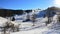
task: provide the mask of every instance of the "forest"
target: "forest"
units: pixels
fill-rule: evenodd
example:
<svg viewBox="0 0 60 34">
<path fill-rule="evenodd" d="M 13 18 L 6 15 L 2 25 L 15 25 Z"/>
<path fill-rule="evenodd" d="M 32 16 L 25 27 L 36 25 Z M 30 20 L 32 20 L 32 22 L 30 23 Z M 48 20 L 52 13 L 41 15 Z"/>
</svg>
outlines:
<svg viewBox="0 0 60 34">
<path fill-rule="evenodd" d="M 25 11 L 27 13 L 32 12 L 32 10 L 18 10 L 6 9 L 0 9 L 0 16 L 4 17 L 8 17 L 13 16 L 16 14 L 18 15 L 22 15 L 24 12 Z"/>
</svg>

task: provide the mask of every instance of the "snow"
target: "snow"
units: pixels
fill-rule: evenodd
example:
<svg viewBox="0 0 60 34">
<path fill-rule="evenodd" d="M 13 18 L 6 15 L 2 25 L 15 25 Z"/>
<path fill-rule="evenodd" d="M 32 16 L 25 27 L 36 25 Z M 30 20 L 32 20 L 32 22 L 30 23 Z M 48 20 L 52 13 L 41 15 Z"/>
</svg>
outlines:
<svg viewBox="0 0 60 34">
<path fill-rule="evenodd" d="M 0 26 L 6 25 L 5 24 L 8 20 L 2 17 L 0 17 Z"/>
<path fill-rule="evenodd" d="M 32 24 L 34 23 L 30 22 L 26 22 L 22 23 L 24 22 L 18 22 L 22 25 L 20 25 L 21 30 L 20 28 L 21 31 L 19 32 L 15 32 L 18 34 L 21 32 L 21 34 L 25 34 L 23 33 L 27 34 L 27 32 L 31 34 L 34 34 L 34 30 L 35 31 L 40 29 L 36 29 L 34 28 L 39 28 L 44 25 L 44 26 L 46 25 L 42 24 L 37 25 L 37 23 L 33 28 Z M 0 17 L 1 25 L 4 25 L 2 24 L 8 21 L 8 20 L 4 18 Z M 10 21 L 15 24 L 18 23 L 17 21 L 13 22 L 14 21 Z M 11 33 L 14 34 L 16 33 Z M 41 20 L 41 19 L 40 18 L 40 20 Z"/>
<path fill-rule="evenodd" d="M 41 32 L 45 31 L 47 29 L 43 29 L 43 30 L 39 28 L 35 29 L 27 31 L 22 31 L 14 33 L 11 34 L 20 34 L 18 33 L 23 34 L 43 34 Z"/>
<path fill-rule="evenodd" d="M 16 25 L 20 24 L 19 29 L 20 27 L 19 31 L 20 30 L 19 32 L 8 32 L 11 34 L 60 34 L 60 22 L 59 24 L 57 20 L 57 16 L 56 14 L 53 18 L 53 21 L 51 23 L 46 26 L 45 22 L 48 20 L 47 17 L 43 18 L 44 17 L 38 18 L 37 17 L 35 24 L 34 22 L 35 26 L 31 26 L 33 25 L 33 22 L 22 22 L 22 20 L 10 21 Z M 2 17 L 0 17 L 0 26 L 4 25 L 8 20 Z M 22 17 L 27 15 L 22 15 L 21 18 L 24 18 Z M 2 33 L 1 31 L 0 34 Z M 19 16 L 18 18 L 20 18 Z M 17 16 L 16 17 L 17 19 Z"/>
<path fill-rule="evenodd" d="M 60 23 L 57 23 L 57 16 L 56 14 L 53 18 L 52 24 L 51 22 L 47 27 L 44 22 L 47 21 L 47 17 L 43 18 L 39 18 L 35 19 L 38 21 L 35 23 L 37 25 L 29 27 L 30 30 L 24 30 L 17 32 L 11 34 L 60 34 Z M 27 22 L 23 24 L 29 23 Z M 28 26 L 28 25 L 27 24 L 27 26 Z M 25 27 L 26 27 L 26 26 L 25 25 Z M 39 26 L 39 27 L 38 28 L 38 26 Z"/>
</svg>

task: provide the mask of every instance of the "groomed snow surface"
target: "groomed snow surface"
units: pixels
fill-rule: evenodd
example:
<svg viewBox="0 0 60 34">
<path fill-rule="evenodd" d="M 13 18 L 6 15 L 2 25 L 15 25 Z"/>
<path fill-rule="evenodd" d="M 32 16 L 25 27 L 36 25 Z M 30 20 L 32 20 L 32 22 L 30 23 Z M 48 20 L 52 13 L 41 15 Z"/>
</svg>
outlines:
<svg viewBox="0 0 60 34">
<path fill-rule="evenodd" d="M 42 18 L 37 18 L 35 24 L 34 22 L 35 26 L 31 26 L 34 24 L 31 22 L 23 22 L 19 20 L 15 21 L 17 23 L 21 24 L 20 27 L 20 31 L 18 32 L 10 32 L 10 34 L 60 34 L 60 23 L 57 23 L 56 18 L 55 17 L 57 17 L 56 14 L 55 16 L 53 22 L 49 24 L 46 26 L 45 23 L 47 21 L 47 17 L 44 18 L 40 17 Z M 0 26 L 3 26 L 4 23 L 8 21 L 7 19 L 0 17 Z M 2 32 L 0 32 L 0 34 L 2 34 Z"/>
</svg>

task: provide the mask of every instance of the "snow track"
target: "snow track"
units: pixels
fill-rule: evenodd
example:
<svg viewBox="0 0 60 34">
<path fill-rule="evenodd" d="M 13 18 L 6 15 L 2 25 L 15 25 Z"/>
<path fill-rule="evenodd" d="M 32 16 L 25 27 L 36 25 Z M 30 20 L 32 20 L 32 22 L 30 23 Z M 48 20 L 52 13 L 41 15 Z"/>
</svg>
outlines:
<svg viewBox="0 0 60 34">
<path fill-rule="evenodd" d="M 25 28 L 20 28 L 20 31 L 25 31 L 32 30 L 38 28 L 44 28 L 45 27 L 44 23 L 43 25 L 38 25 Z"/>
</svg>

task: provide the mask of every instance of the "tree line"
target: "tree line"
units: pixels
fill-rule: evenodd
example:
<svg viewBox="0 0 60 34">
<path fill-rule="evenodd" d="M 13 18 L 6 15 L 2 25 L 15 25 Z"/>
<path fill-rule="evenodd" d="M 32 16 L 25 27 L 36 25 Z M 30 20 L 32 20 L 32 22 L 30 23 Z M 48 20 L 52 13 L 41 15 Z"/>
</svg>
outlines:
<svg viewBox="0 0 60 34">
<path fill-rule="evenodd" d="M 16 14 L 18 15 L 22 15 L 24 12 L 25 11 L 27 13 L 32 12 L 32 10 L 18 10 L 6 9 L 0 9 L 0 16 L 4 17 L 8 17 L 12 16 Z"/>
</svg>

